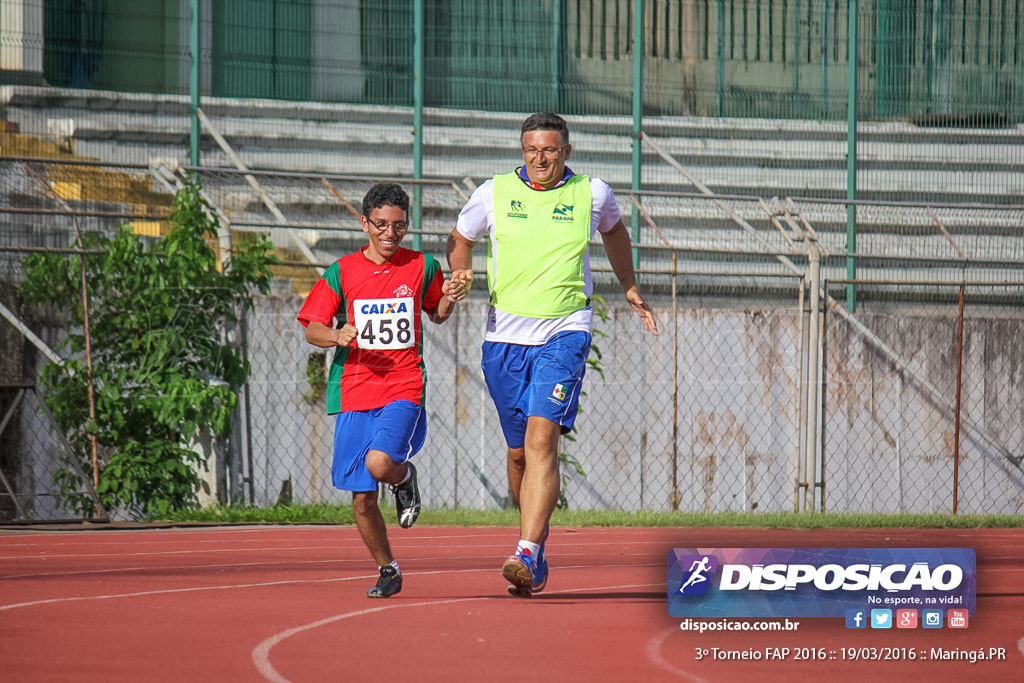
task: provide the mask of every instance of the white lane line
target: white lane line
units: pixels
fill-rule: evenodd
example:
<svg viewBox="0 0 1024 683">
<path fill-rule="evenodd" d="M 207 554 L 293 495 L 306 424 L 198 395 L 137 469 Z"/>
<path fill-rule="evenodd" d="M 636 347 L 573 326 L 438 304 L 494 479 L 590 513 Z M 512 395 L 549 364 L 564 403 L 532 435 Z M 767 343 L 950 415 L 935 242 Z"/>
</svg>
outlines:
<svg viewBox="0 0 1024 683">
<path fill-rule="evenodd" d="M 274 551 L 315 550 L 335 550 L 340 548 L 336 543 L 329 545 L 311 545 L 282 547 L 278 546 L 264 547 L 243 547 L 194 549 L 178 550 L 102 553 L 52 554 L 25 556 L 0 556 L 0 560 L 14 561 L 28 559 L 37 559 L 48 560 L 58 558 L 99 558 L 106 557 L 110 558 L 194 554 L 219 553 L 261 552 Z"/>
<path fill-rule="evenodd" d="M 102 600 L 180 593 L 233 589 L 309 583 L 323 583 L 361 579 L 370 579 L 378 577 L 376 573 L 371 575 L 314 580 L 285 580 L 268 582 L 211 586 L 202 586 L 174 589 L 165 589 L 127 593 L 46 599 L 20 603 L 0 605 L 0 612 L 18 608 L 50 604 L 96 600 Z"/>
<path fill-rule="evenodd" d="M 111 531 L 95 532 L 75 531 L 73 538 L 83 539 L 79 542 L 63 540 L 59 542 L 50 540 L 58 537 L 43 534 L 29 537 L 40 541 L 31 543 L 10 543 L 0 536 L 0 548 L 25 547 L 46 547 L 83 545 L 86 541 L 90 546 L 101 545 L 123 545 L 127 539 L 134 545 L 157 544 L 179 544 L 189 536 L 230 536 L 261 532 L 268 535 L 279 533 L 317 532 L 325 534 L 323 538 L 315 538 L 310 540 L 331 540 L 340 532 L 346 532 L 354 538 L 359 539 L 358 531 L 354 525 L 338 525 L 333 527 L 299 528 L 268 527 L 253 529 L 248 528 L 233 530 L 220 529 L 167 536 L 159 540 L 137 540 L 131 537 L 144 532 L 154 535 L 161 534 L 167 530 L 141 530 L 124 533 Z M 430 535 L 403 530 L 402 534 L 421 540 L 440 540 L 451 539 L 508 537 L 509 532 L 504 529 L 500 532 L 465 534 L 456 534 Z M 194 539 L 193 543 L 223 543 L 223 539 Z M 95 541 L 96 538 L 112 539 L 117 538 L 125 539 L 121 541 Z M 294 542 L 295 538 L 282 538 L 281 542 Z M 261 542 L 274 542 L 275 538 L 264 538 Z M 431 528 L 427 527 L 416 531 L 425 532 Z M 59 538 L 72 538 L 69 536 L 60 536 Z M 27 537 L 16 537 L 20 540 Z"/>
<path fill-rule="evenodd" d="M 376 579 L 378 575 L 375 573 L 367 575 L 318 579 L 302 579 L 221 585 L 196 586 L 181 588 L 167 589 L 89 596 L 77 596 L 45 599 L 0 605 L 0 612 L 26 607 L 61 603 L 139 597 L 155 595 L 262 587 L 307 584 L 320 584 L 355 580 Z M 450 569 L 410 572 L 402 572 L 408 576 L 484 572 L 494 572 L 493 567 L 461 570 Z M 661 562 L 656 564 L 604 564 L 600 566 L 588 565 L 558 567 L 559 570 L 624 568 L 650 566 L 661 566 Z"/>
<path fill-rule="evenodd" d="M 65 577 L 113 573 L 147 571 L 178 571 L 182 573 L 200 569 L 221 568 L 266 567 L 286 565 L 339 564 L 357 562 L 365 564 L 367 560 L 361 559 L 332 559 L 328 560 L 285 560 L 273 562 L 265 561 L 257 562 L 223 563 L 196 565 L 176 565 L 123 567 L 86 570 L 16 574 L 0 576 L 0 580 L 7 579 L 22 579 L 58 576 Z"/>
<path fill-rule="evenodd" d="M 665 660 L 661 653 L 661 649 L 664 642 L 671 634 L 680 632 L 678 626 L 674 626 L 669 628 L 653 637 L 648 643 L 646 650 L 648 659 L 657 666 L 664 670 L 693 683 L 708 683 L 707 680 L 678 668 Z"/>
<path fill-rule="evenodd" d="M 389 610 L 396 609 L 444 605 L 473 601 L 488 600 L 495 599 L 498 595 L 459 598 L 413 603 L 396 603 L 335 615 L 277 633 L 258 644 L 252 651 L 252 661 L 257 670 L 264 678 L 275 683 L 290 683 L 289 679 L 280 674 L 272 665 L 269 658 L 271 649 L 283 641 L 297 634 L 301 633 L 346 619 L 378 613 Z M 544 593 L 547 595 L 616 590 L 630 588 L 641 588 L 655 586 L 664 586 L 664 581 L 654 584 L 633 584 L 558 590 Z"/>
<path fill-rule="evenodd" d="M 298 525 L 266 525 L 259 527 L 242 527 L 238 528 L 220 527 L 186 531 L 171 534 L 165 529 L 141 529 L 122 532 L 116 531 L 76 531 L 61 535 L 39 534 L 30 536 L 0 537 L 0 545 L 20 546 L 25 545 L 76 545 L 78 539 L 90 539 L 89 543 L 97 543 L 93 539 L 131 538 L 139 535 L 160 536 L 161 540 L 138 541 L 144 543 L 178 543 L 185 537 L 196 536 L 230 536 L 246 534 L 283 535 L 304 535 L 321 534 L 330 538 L 341 531 L 358 536 L 358 531 L 354 524 L 338 524 L 333 525 L 302 526 Z M 469 534 L 452 534 L 449 527 L 432 527 L 424 525 L 408 530 L 403 529 L 401 533 L 419 538 L 454 538 L 506 536 L 512 527 L 476 527 L 488 531 Z M 3 538 L 21 540 L 30 539 L 34 543 L 20 543 L 8 542 Z M 441 534 L 430 534 L 429 532 L 443 530 L 447 533 Z M 475 527 L 452 527 L 456 529 L 471 529 Z M 215 540 L 201 542 L 220 542 Z"/>
<path fill-rule="evenodd" d="M 48 560 L 58 558 L 83 558 L 106 557 L 113 558 L 147 556 L 216 553 L 229 553 L 305 550 L 334 550 L 364 547 L 360 539 L 345 539 L 352 546 L 344 546 L 337 542 L 325 545 L 250 547 L 230 547 L 232 548 L 139 551 L 130 553 L 121 552 L 115 553 L 80 553 L 0 556 L 0 560 L 14 561 L 29 559 Z M 401 550 L 436 547 L 435 537 L 422 537 L 414 540 L 397 538 L 392 540 L 392 545 Z M 604 542 L 566 541 L 559 539 L 556 548 L 563 548 L 605 546 L 611 545 L 619 547 L 624 543 L 620 540 Z M 629 540 L 630 547 L 649 545 L 665 546 L 665 541 Z M 455 547 L 488 548 L 493 546 L 472 544 L 445 544 L 445 547 Z M 461 539 L 465 537 L 456 536 L 452 538 Z M 507 533 L 503 538 L 509 538 Z"/>
<path fill-rule="evenodd" d="M 1018 644 L 1018 649 L 1021 653 L 1023 657 L 1024 655 L 1024 637 L 1023 637 L 1018 641 L 1017 646 Z"/>
<path fill-rule="evenodd" d="M 31 573 L 0 575 L 0 580 L 17 580 L 57 576 L 68 578 L 76 576 L 119 573 L 128 573 L 142 571 L 178 571 L 183 575 L 197 569 L 292 566 L 307 565 L 338 565 L 354 563 L 365 564 L 369 561 L 365 558 L 340 558 L 317 560 L 289 560 L 204 564 L 139 566 L 133 567 L 114 567 L 101 569 Z M 418 555 L 414 560 L 397 559 L 407 563 L 444 561 L 459 562 L 493 559 L 494 553 L 483 555 L 455 556 L 446 553 L 441 555 L 433 556 Z M 622 553 L 615 557 L 621 558 L 640 557 L 649 558 L 649 553 Z M 576 557 L 589 557 L 589 555 L 558 553 L 558 560 L 563 561 Z M 478 546 L 462 546 L 450 545 L 445 548 L 451 550 L 457 548 L 474 548 Z M 360 543 L 360 548 L 365 547 Z"/>
</svg>

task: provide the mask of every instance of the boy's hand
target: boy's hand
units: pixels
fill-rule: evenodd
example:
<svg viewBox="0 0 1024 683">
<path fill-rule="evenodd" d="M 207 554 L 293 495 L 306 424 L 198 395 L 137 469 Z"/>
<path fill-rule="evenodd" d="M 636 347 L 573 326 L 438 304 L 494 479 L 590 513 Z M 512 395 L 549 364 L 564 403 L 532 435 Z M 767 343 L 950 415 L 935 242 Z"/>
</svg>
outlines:
<svg viewBox="0 0 1024 683">
<path fill-rule="evenodd" d="M 335 344 L 340 347 L 350 346 L 356 337 L 358 332 L 357 328 L 351 324 L 346 324 L 341 328 L 335 331 L 336 333 Z"/>
</svg>

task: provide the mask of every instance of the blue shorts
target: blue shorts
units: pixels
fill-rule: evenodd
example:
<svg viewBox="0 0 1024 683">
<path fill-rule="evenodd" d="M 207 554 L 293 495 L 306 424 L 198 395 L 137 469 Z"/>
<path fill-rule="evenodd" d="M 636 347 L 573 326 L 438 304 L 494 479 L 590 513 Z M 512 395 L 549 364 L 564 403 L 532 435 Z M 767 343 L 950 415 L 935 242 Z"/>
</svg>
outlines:
<svg viewBox="0 0 1024 683">
<path fill-rule="evenodd" d="M 539 416 L 560 424 L 562 434 L 570 432 L 578 413 L 579 397 L 592 338 L 588 332 L 572 331 L 558 334 L 539 347 L 499 342 L 484 342 L 482 352 L 482 368 L 486 383 L 497 410 L 504 437 L 509 448 L 521 448 L 524 444 L 528 416 Z"/>
<path fill-rule="evenodd" d="M 407 400 L 397 400 L 374 410 L 339 412 L 336 420 L 332 469 L 332 483 L 338 489 L 357 492 L 376 491 L 379 483 L 366 468 L 366 456 L 371 449 L 386 453 L 396 463 L 405 462 L 421 449 L 425 440 L 427 423 L 425 409 Z"/>
</svg>

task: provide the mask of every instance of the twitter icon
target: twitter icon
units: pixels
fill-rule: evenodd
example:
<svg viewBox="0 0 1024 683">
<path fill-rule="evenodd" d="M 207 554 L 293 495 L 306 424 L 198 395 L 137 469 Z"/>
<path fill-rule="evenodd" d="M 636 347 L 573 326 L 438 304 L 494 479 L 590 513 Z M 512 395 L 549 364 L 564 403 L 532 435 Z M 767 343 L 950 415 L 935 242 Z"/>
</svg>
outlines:
<svg viewBox="0 0 1024 683">
<path fill-rule="evenodd" d="M 892 629 L 892 611 L 889 609 L 871 609 L 871 627 L 878 629 Z"/>
</svg>

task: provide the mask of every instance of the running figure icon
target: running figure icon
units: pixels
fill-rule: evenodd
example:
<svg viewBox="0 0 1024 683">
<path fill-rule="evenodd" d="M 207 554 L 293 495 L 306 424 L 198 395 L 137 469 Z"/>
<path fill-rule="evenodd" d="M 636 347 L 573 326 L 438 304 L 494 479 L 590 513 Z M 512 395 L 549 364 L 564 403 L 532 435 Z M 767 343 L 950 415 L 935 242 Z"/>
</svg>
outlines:
<svg viewBox="0 0 1024 683">
<path fill-rule="evenodd" d="M 708 577 L 703 574 L 710 570 L 709 562 L 711 558 L 704 556 L 698 561 L 694 560 L 689 569 L 690 575 L 684 583 L 679 588 L 679 593 L 684 593 L 689 586 L 708 581 Z"/>
</svg>

